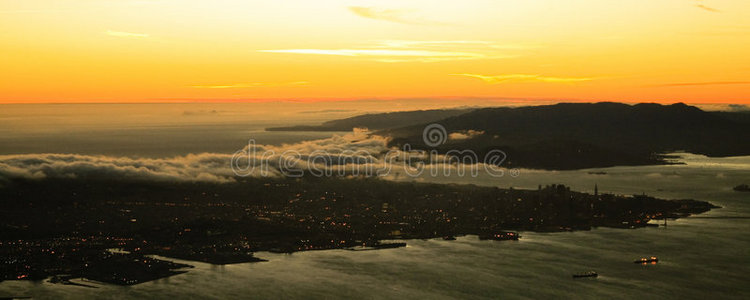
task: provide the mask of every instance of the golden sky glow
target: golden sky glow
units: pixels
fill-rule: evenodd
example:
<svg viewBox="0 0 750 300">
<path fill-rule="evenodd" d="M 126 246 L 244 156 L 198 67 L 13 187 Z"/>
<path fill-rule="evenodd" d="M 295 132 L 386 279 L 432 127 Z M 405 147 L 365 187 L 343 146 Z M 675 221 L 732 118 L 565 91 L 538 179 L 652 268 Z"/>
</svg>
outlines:
<svg viewBox="0 0 750 300">
<path fill-rule="evenodd" d="M 0 102 L 151 102 L 207 100 L 410 98 L 442 97 L 544 99 L 595 101 L 722 103 L 750 103 L 750 0 L 478 0 L 444 1 L 397 0 L 361 1 L 334 0 L 326 1 L 58 0 L 40 1 L 0 1 Z"/>
</svg>

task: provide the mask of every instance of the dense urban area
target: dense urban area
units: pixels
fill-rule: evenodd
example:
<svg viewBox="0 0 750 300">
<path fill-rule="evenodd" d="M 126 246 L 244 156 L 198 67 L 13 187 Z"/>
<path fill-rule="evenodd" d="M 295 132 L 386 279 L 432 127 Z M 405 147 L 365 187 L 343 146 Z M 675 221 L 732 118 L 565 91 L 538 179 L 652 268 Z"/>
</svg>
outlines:
<svg viewBox="0 0 750 300">
<path fill-rule="evenodd" d="M 587 230 L 599 226 L 626 228 L 653 226 L 651 219 L 677 218 L 714 209 L 710 203 L 691 200 L 664 200 L 642 195 L 629 196 L 575 192 L 562 185 L 541 186 L 533 190 L 507 189 L 469 185 L 447 185 L 407 182 L 396 182 L 366 178 L 243 179 L 234 183 L 160 182 L 86 179 L 17 180 L 4 182 L 0 188 L 0 214 L 4 227 L 0 234 L 0 280 L 41 280 L 52 276 L 59 281 L 81 277 L 107 283 L 130 285 L 181 273 L 190 266 L 155 258 L 150 255 L 219 264 L 264 261 L 252 255 L 258 251 L 290 253 L 298 251 L 332 249 L 374 249 L 399 247 L 405 244 L 393 240 L 441 238 L 449 240 L 462 235 L 477 235 L 480 239 L 517 240 L 519 231 L 556 231 Z"/>
</svg>

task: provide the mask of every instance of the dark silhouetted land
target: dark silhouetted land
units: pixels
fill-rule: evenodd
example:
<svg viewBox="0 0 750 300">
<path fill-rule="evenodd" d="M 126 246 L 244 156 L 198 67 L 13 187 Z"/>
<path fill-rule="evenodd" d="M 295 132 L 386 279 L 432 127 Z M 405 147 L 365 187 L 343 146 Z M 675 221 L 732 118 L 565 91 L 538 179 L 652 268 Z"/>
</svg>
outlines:
<svg viewBox="0 0 750 300">
<path fill-rule="evenodd" d="M 362 115 L 343 119 L 328 121 L 320 125 L 307 125 L 284 127 L 274 127 L 265 129 L 268 131 L 351 131 L 355 128 L 366 128 L 372 130 L 379 130 L 392 128 L 396 128 L 435 121 L 462 114 L 471 111 L 471 109 L 446 109 L 444 110 L 427 110 L 370 114 Z"/>
<path fill-rule="evenodd" d="M 309 126 L 304 130 L 349 130 L 356 127 L 366 127 L 377 130 L 375 134 L 393 137 L 391 145 L 400 147 L 408 143 L 413 149 L 432 150 L 423 143 L 422 133 L 427 124 L 436 123 L 443 125 L 449 133 L 482 132 L 467 139 L 450 140 L 434 149 L 442 153 L 450 151 L 467 149 L 475 151 L 480 159 L 489 151 L 497 148 L 508 154 L 503 166 L 558 170 L 629 165 L 648 165 L 668 163 L 668 158 L 662 154 L 677 151 L 683 151 L 710 156 L 727 156 L 750 155 L 750 114 L 746 112 L 707 112 L 695 107 L 680 103 L 671 105 L 645 103 L 634 105 L 615 103 L 563 103 L 542 106 L 487 108 L 468 111 L 430 111 L 367 115 L 328 122 L 320 126 Z M 397 126 L 411 121 L 411 125 Z"/>
</svg>

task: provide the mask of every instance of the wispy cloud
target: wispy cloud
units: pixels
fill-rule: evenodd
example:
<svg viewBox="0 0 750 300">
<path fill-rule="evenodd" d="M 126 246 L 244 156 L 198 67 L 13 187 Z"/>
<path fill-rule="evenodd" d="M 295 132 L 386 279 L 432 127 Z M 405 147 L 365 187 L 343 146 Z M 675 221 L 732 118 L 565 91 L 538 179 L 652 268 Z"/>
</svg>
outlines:
<svg viewBox="0 0 750 300">
<path fill-rule="evenodd" d="M 695 6 L 697 7 L 710 12 L 721 12 L 720 10 L 710 7 L 700 4 L 699 4 Z"/>
<path fill-rule="evenodd" d="M 419 19 L 419 18 L 407 16 L 409 12 L 408 10 L 394 9 L 386 9 L 369 7 L 351 6 L 347 9 L 358 16 L 371 19 L 393 22 L 405 24 L 420 25 L 439 25 L 443 23 L 432 21 Z"/>
<path fill-rule="evenodd" d="M 136 33 L 117 31 L 107 30 L 105 33 L 108 35 L 117 37 L 128 38 L 145 38 L 149 37 L 149 34 L 141 33 Z"/>
<path fill-rule="evenodd" d="M 363 47 L 339 49 L 285 49 L 259 50 L 259 52 L 315 55 L 358 57 L 367 58 L 382 62 L 435 62 L 455 60 L 465 60 L 509 58 L 520 56 L 517 54 L 499 53 L 499 48 L 520 50 L 522 45 L 515 45 L 505 48 L 488 41 L 478 41 L 464 40 L 448 41 L 385 40 Z"/>
<path fill-rule="evenodd" d="M 448 137 L 451 140 L 464 140 L 473 138 L 484 134 L 486 132 L 482 131 L 472 130 L 467 130 L 465 131 L 461 131 L 450 133 Z"/>
<path fill-rule="evenodd" d="M 372 19 L 383 20 L 395 22 L 405 22 L 402 17 L 403 13 L 402 11 L 393 9 L 379 9 L 368 7 L 363 7 L 353 6 L 348 8 L 351 12 L 359 16 Z"/>
<path fill-rule="evenodd" d="M 218 85 L 192 85 L 191 88 L 214 89 L 222 89 L 245 88 L 272 87 L 295 86 L 302 86 L 309 85 L 309 82 L 305 81 L 296 81 L 294 82 L 272 83 L 261 82 L 243 83 L 234 84 Z"/>
<path fill-rule="evenodd" d="M 746 85 L 750 84 L 750 81 L 718 81 L 714 82 L 699 82 L 677 83 L 671 83 L 654 85 L 652 86 L 661 87 L 669 87 L 692 86 L 699 86 L 722 85 Z"/>
<path fill-rule="evenodd" d="M 357 57 L 375 57 L 377 61 L 388 62 L 405 62 L 409 61 L 432 62 L 451 60 L 464 60 L 488 58 L 486 55 L 480 53 L 462 52 L 419 50 L 387 49 L 283 49 L 279 50 L 260 50 L 260 52 L 275 53 L 307 54 L 312 55 L 327 55 Z"/>
<path fill-rule="evenodd" d="M 377 47 L 403 48 L 424 47 L 441 47 L 464 46 L 492 46 L 492 42 L 487 41 L 475 40 L 444 40 L 434 41 L 412 40 L 383 40 L 379 41 Z"/>
<path fill-rule="evenodd" d="M 570 77 L 556 77 L 544 76 L 536 74 L 515 74 L 493 75 L 484 75 L 476 74 L 463 73 L 459 74 L 448 74 L 454 76 L 460 76 L 476 78 L 491 84 L 496 84 L 512 82 L 536 82 L 559 83 L 571 83 L 589 81 L 594 80 L 594 78 Z"/>
<path fill-rule="evenodd" d="M 728 104 L 727 107 L 729 111 L 736 111 L 745 112 L 750 111 L 750 106 L 743 104 Z"/>
<path fill-rule="evenodd" d="M 439 40 L 435 41 L 415 40 L 381 40 L 373 47 L 396 48 L 453 48 L 472 49 L 491 50 L 495 49 L 514 50 L 523 50 L 539 48 L 539 45 L 506 43 L 505 44 L 501 44 L 490 41 L 478 40 Z"/>
</svg>

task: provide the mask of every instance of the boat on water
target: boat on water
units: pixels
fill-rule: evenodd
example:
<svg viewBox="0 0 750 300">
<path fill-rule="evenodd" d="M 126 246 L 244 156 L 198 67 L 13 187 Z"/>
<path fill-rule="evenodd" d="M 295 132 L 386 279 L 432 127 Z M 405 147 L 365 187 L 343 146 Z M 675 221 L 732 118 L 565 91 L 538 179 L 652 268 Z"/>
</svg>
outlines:
<svg viewBox="0 0 750 300">
<path fill-rule="evenodd" d="M 574 274 L 571 276 L 574 278 L 581 278 L 594 277 L 598 277 L 598 273 L 594 271 L 589 271 L 589 272 Z"/>
<path fill-rule="evenodd" d="M 743 184 L 736 186 L 733 188 L 735 191 L 744 192 L 750 192 L 750 186 L 746 184 Z"/>
<path fill-rule="evenodd" d="M 643 257 L 634 261 L 634 263 L 643 264 L 650 264 L 648 263 L 654 264 L 658 262 L 658 258 L 654 256 L 650 256 L 652 257 Z"/>
</svg>

